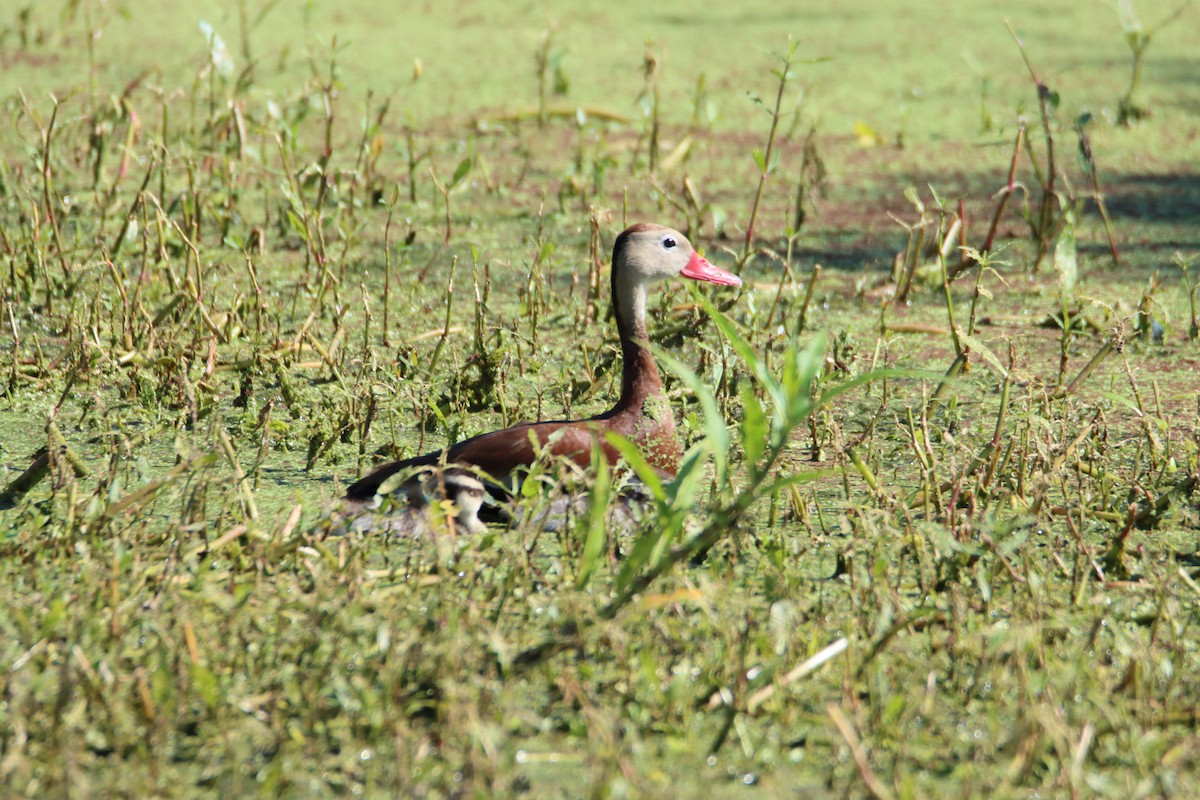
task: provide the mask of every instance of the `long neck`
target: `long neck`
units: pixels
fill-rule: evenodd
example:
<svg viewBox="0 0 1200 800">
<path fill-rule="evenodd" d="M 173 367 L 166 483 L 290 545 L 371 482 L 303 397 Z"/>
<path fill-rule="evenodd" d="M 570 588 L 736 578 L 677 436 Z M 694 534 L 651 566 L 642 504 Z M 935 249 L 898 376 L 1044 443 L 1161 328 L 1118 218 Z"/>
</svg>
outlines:
<svg viewBox="0 0 1200 800">
<path fill-rule="evenodd" d="M 621 396 L 614 411 L 632 406 L 639 409 L 647 397 L 661 392 L 662 386 L 660 375 L 652 355 L 641 343 L 648 340 L 646 325 L 646 286 L 644 282 L 628 279 L 614 272 L 612 296 L 623 358 L 623 368 Z"/>
</svg>

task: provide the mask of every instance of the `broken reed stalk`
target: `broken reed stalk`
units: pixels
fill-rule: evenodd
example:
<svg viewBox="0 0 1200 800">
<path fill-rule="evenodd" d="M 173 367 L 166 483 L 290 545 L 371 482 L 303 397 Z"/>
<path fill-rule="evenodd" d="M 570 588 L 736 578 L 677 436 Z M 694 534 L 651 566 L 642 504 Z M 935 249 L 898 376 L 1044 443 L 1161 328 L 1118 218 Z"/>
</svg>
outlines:
<svg viewBox="0 0 1200 800">
<path fill-rule="evenodd" d="M 1123 349 L 1124 339 L 1122 331 L 1118 331 L 1110 337 L 1076 375 L 1066 387 L 1060 389 L 1053 395 L 1056 399 L 1074 394 L 1079 387 L 1100 365 L 1115 349 L 1120 353 Z"/>
<path fill-rule="evenodd" d="M 1092 194 L 1102 219 L 1113 264 L 1119 264 L 1120 260 L 1119 252 L 1113 234 L 1111 221 L 1099 182 L 1097 165 L 1093 155 L 1090 139 L 1087 134 L 1085 128 L 1087 121 L 1085 116 L 1076 126 L 1079 143 L 1080 154 L 1088 170 L 1090 181 L 1092 185 Z"/>
<path fill-rule="evenodd" d="M 388 211 L 385 224 L 384 255 L 385 259 L 382 334 L 383 344 L 387 347 L 391 346 L 390 338 L 389 311 L 390 307 L 391 259 L 390 235 L 396 201 L 398 200 L 399 188 L 398 183 L 392 195 L 392 200 L 388 205 Z"/>
<path fill-rule="evenodd" d="M 798 313 L 797 322 L 797 332 L 803 332 L 806 327 L 808 313 L 822 269 L 821 264 L 814 264 L 811 276 L 804 298 L 803 302 Z"/>
<path fill-rule="evenodd" d="M 51 164 L 53 138 L 61 103 L 56 96 L 50 95 L 53 106 L 50 119 L 46 127 L 41 127 L 40 121 L 22 92 L 21 97 L 26 111 L 41 128 L 41 155 L 42 198 L 45 215 L 50 224 L 58 257 L 62 271 L 65 285 L 69 285 L 71 281 L 71 272 L 67 260 L 57 213 L 55 209 L 56 204 L 53 188 L 53 170 Z M 49 292 L 47 298 L 47 311 L 53 313 L 52 298 Z"/>
<path fill-rule="evenodd" d="M 1056 192 L 1057 168 L 1055 156 L 1052 122 L 1053 117 L 1052 108 L 1058 105 L 1058 97 L 1038 76 L 1026 49 L 1009 22 L 1005 24 L 1018 48 L 1036 88 L 1039 112 L 1046 149 L 1046 163 L 1044 173 L 1030 147 L 1028 138 L 1025 142 L 1026 151 L 1042 191 L 1035 218 L 1030 224 L 1038 246 L 1031 270 L 1036 272 L 1042 260 L 1050 248 L 1052 235 L 1062 211 L 1062 205 Z"/>
<path fill-rule="evenodd" d="M 1026 132 L 1025 124 L 1021 121 L 1016 135 L 1006 183 L 999 193 L 999 199 L 993 213 L 990 225 L 983 244 L 979 251 L 980 255 L 986 255 L 993 249 L 1001 220 L 1008 203 L 1015 191 L 1019 188 L 1016 179 L 1017 170 Z M 962 272 L 979 263 L 976 259 L 964 257 L 961 261 L 948 271 L 948 279 L 953 280 Z"/>
<path fill-rule="evenodd" d="M 42 446 L 31 456 L 29 466 L 18 476 L 11 481 L 0 494 L 0 509 L 11 509 L 26 494 L 44 478 L 50 469 L 50 457 L 48 447 Z"/>
</svg>

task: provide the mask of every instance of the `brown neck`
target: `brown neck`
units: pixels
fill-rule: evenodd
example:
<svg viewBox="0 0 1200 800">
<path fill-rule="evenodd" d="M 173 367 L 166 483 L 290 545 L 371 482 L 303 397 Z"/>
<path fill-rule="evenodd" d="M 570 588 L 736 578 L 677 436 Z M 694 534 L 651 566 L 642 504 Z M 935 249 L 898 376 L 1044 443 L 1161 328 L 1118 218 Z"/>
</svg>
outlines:
<svg viewBox="0 0 1200 800">
<path fill-rule="evenodd" d="M 626 284 L 618 279 L 614 271 L 612 295 L 623 360 L 622 390 L 620 398 L 613 410 L 618 411 L 631 407 L 640 410 L 645 399 L 662 392 L 661 378 L 652 354 L 643 344 L 648 341 L 645 319 L 645 284 Z"/>
<path fill-rule="evenodd" d="M 629 338 L 622 334 L 621 343 L 623 367 L 621 396 L 616 409 L 628 407 L 641 408 L 642 402 L 648 397 L 662 392 L 662 381 L 651 352 L 637 342 L 648 340 L 643 325 L 642 329 Z"/>
</svg>

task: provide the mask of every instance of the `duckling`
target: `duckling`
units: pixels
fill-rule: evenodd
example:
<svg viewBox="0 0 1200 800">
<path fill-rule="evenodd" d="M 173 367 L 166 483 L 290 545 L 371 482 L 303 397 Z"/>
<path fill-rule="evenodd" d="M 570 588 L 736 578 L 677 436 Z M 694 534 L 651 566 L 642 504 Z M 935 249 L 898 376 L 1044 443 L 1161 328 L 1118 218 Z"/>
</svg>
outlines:
<svg viewBox="0 0 1200 800">
<path fill-rule="evenodd" d="M 399 537 L 412 538 L 445 532 L 475 534 L 487 529 L 479 517 L 479 512 L 487 493 L 483 482 L 467 470 L 458 468 L 443 469 L 423 468 L 397 484 L 396 492 L 389 492 L 387 486 L 369 500 L 344 498 L 334 504 L 323 521 L 323 526 L 330 535 L 342 535 L 352 532 L 367 534 L 386 534 Z M 444 518 L 435 512 L 435 507 L 448 508 Z"/>
</svg>

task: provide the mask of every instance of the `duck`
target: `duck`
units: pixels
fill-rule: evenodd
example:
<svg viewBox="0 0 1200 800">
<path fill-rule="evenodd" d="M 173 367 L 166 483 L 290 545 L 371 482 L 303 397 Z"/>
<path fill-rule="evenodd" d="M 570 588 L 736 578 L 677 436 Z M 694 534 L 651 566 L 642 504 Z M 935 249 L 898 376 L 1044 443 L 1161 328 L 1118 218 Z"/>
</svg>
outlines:
<svg viewBox="0 0 1200 800">
<path fill-rule="evenodd" d="M 513 492 L 522 474 L 542 453 L 566 460 L 586 470 L 591 465 L 592 451 L 598 447 L 608 463 L 617 464 L 620 453 L 603 436 L 610 430 L 629 438 L 647 461 L 663 478 L 674 478 L 682 454 L 672 411 L 655 361 L 648 347 L 646 312 L 648 291 L 654 284 L 677 277 L 737 288 L 743 283 L 739 277 L 706 261 L 680 231 L 659 224 L 639 223 L 628 227 L 615 238 L 612 254 L 611 293 L 622 359 L 621 392 L 614 406 L 606 412 L 585 419 L 529 422 L 478 435 L 437 451 L 380 465 L 349 487 L 344 498 L 359 502 L 369 502 L 392 476 L 405 471 L 442 465 L 475 470 L 490 477 L 489 488 L 500 487 L 502 492 Z"/>
<path fill-rule="evenodd" d="M 418 538 L 437 533 L 474 534 L 484 532 L 487 526 L 478 516 L 487 493 L 483 481 L 466 469 L 419 467 L 412 471 L 392 473 L 398 480 L 382 487 L 369 499 L 343 497 L 328 509 L 319 527 L 329 535 L 339 536 L 354 532 L 364 534 L 385 534 L 405 538 Z M 444 515 L 435 514 L 434 507 L 444 509 Z M 397 483 L 395 492 L 391 490 L 393 483 Z"/>
</svg>

